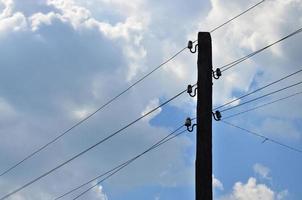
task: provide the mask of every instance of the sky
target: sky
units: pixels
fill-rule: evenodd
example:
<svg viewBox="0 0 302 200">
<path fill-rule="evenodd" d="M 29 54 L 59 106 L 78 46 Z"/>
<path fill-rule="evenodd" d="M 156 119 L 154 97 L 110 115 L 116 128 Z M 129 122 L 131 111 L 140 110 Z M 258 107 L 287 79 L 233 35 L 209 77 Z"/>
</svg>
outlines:
<svg viewBox="0 0 302 200">
<path fill-rule="evenodd" d="M 188 40 L 196 40 L 198 31 L 209 31 L 255 4 L 256 0 L 240 1 L 207 0 L 203 1 L 189 0 L 185 1 L 177 0 L 154 1 L 140 0 L 0 0 L 0 172 L 4 171 L 81 120 L 187 45 Z M 173 60 L 127 92 L 107 107 L 48 147 L 0 178 L 0 197 L 18 188 L 114 132 L 175 95 L 197 80 L 196 55 L 185 50 Z M 255 136 L 220 122 L 213 121 L 213 188 L 215 200 L 298 200 L 302 198 L 301 182 L 302 154 Z M 185 118 L 196 116 L 196 99 L 184 94 L 131 127 L 21 191 L 7 198 L 13 200 L 47 200 L 53 199 L 142 152 L 185 122 Z M 196 132 L 181 135 L 139 159 L 86 194 L 81 199 L 102 200 L 136 200 L 195 199 L 194 187 L 195 143 Z M 256 8 L 212 33 L 213 67 L 220 67 L 269 44 L 302 27 L 302 0 L 266 0 Z M 213 82 L 213 105 L 218 106 L 302 68 L 302 32 L 272 47 L 225 72 L 220 79 Z M 278 103 L 226 120 L 229 122 L 296 148 L 302 150 L 302 94 Z M 289 89 L 233 110 L 222 113 L 223 117 L 302 91 L 301 84 Z M 300 73 L 247 98 L 243 102 L 300 81 L 302 77 Z M 72 200 L 81 190 L 64 198 Z"/>
</svg>

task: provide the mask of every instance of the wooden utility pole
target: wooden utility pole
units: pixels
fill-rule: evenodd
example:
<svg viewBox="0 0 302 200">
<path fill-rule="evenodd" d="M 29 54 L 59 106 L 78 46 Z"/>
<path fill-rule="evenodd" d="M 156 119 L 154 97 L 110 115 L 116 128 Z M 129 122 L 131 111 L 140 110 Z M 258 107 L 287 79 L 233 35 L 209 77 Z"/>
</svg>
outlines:
<svg viewBox="0 0 302 200">
<path fill-rule="evenodd" d="M 196 173 L 195 177 L 196 189 L 196 200 L 212 200 L 213 197 L 212 192 L 212 46 L 211 37 L 210 33 L 206 32 L 199 32 L 198 35 L 198 80 L 197 85 L 198 89 L 197 102 L 197 130 L 196 165 Z"/>
</svg>

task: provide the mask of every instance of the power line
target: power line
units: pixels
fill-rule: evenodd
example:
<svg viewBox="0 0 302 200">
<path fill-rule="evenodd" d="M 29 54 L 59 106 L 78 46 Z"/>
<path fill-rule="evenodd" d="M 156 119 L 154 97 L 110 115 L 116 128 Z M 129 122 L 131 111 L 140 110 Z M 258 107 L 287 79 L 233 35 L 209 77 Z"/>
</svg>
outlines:
<svg viewBox="0 0 302 200">
<path fill-rule="evenodd" d="M 267 0 L 263 0 L 259 2 L 254 5 L 243 11 L 237 15 L 228 20 L 222 24 L 216 27 L 209 31 L 211 33 L 212 33 L 226 25 L 238 18 L 243 15 L 255 8 L 266 1 Z M 194 43 L 198 41 L 196 40 L 195 40 Z"/>
<path fill-rule="evenodd" d="M 160 108 L 164 106 L 170 102 L 186 92 L 187 92 L 187 89 L 184 90 L 176 95 L 150 111 L 138 118 L 122 128 L 108 136 L 96 143 L 88 148 L 77 154 L 71 158 L 45 173 L 36 178 L 22 186 L 15 190 L 2 197 L 0 200 L 6 199 L 7 198 L 20 191 L 39 180 L 55 171 L 68 163 L 81 156 L 94 148 L 99 145 L 103 143 L 116 135 L 121 132 L 128 128 L 136 123 L 149 115 Z"/>
<path fill-rule="evenodd" d="M 78 195 L 74 198 L 72 199 L 75 200 L 79 198 L 92 189 L 97 186 L 101 183 L 108 179 L 117 173 L 124 168 L 130 164 L 132 163 L 130 162 L 128 163 L 117 170 L 106 177 L 99 181 L 95 184 L 84 191 Z M 159 144 L 155 147 L 154 148 L 158 147 L 163 144 L 176 137 L 188 131 L 186 130 L 183 131 L 166 140 Z"/>
<path fill-rule="evenodd" d="M 55 200 L 56 200 L 60 199 L 85 186 L 97 180 L 98 179 L 103 177 L 109 174 L 112 176 L 110 173 L 116 173 L 122 169 L 142 156 L 146 154 L 156 148 L 162 145 L 172 139 L 185 132 L 187 131 L 182 131 L 181 133 L 175 134 L 177 132 L 183 128 L 185 126 L 183 125 L 182 125 L 172 132 L 165 137 L 161 139 L 153 145 L 143 152 L 121 164 L 106 172 L 98 176 L 71 190 L 56 198 Z M 106 177 L 105 181 L 107 179 Z M 104 181 L 103 179 L 102 182 Z M 99 182 L 98 184 L 100 184 Z"/>
<path fill-rule="evenodd" d="M 2 172 L 0 175 L 0 177 L 6 174 L 20 165 L 24 162 L 40 152 L 49 146 L 54 143 L 72 130 L 80 125 L 89 119 L 109 105 L 120 97 L 128 91 L 148 77 L 162 67 L 172 60 L 185 50 L 188 47 L 184 47 L 179 51 L 171 57 L 165 61 L 148 73 L 129 86 L 129 87 L 124 90 L 108 101 L 86 117 L 79 121 L 69 128 L 60 134 L 50 141 L 26 156 L 15 164 L 10 167 Z M 229 23 L 244 14 L 256 7 L 265 1 L 266 0 L 263 0 L 234 17 L 222 24 L 218 26 L 210 31 L 211 33 L 215 31 Z M 197 41 L 195 39 L 194 43 Z"/>
<path fill-rule="evenodd" d="M 231 110 L 235 108 L 240 107 L 246 104 L 251 103 L 255 101 L 271 95 L 274 94 L 275 94 L 288 89 L 301 84 L 302 82 L 301 80 L 300 82 L 298 82 L 296 83 L 285 87 L 274 91 L 263 95 L 259 97 L 253 99 L 242 103 L 238 105 L 232 106 L 234 107 L 227 108 L 223 110 L 220 111 L 221 113 L 227 111 Z"/>
<path fill-rule="evenodd" d="M 227 119 L 235 117 L 249 112 L 265 107 L 269 105 L 271 105 L 281 101 L 286 100 L 288 99 L 302 94 L 302 92 L 298 92 L 296 93 L 295 93 L 291 95 L 281 98 L 278 99 L 267 103 L 263 104 L 247 110 L 241 112 L 225 117 L 223 117 L 224 120 Z"/>
<path fill-rule="evenodd" d="M 141 82 L 156 71 L 166 64 L 172 60 L 187 48 L 185 47 L 179 51 L 170 58 L 164 62 L 142 77 L 120 93 L 108 101 L 96 110 L 90 114 L 86 117 L 76 123 L 71 127 L 63 132 L 53 139 L 47 143 L 31 153 L 18 162 L 7 169 L 0 174 L 0 177 L 6 174 L 15 168 L 41 151 L 49 146 L 54 143 L 72 130 L 80 125 L 89 119 L 102 110 L 110 104 L 116 100 L 128 91 Z"/>
<path fill-rule="evenodd" d="M 229 23 L 241 16 L 250 11 L 261 4 L 265 2 L 267 0 L 263 0 L 257 3 L 251 7 L 250 7 L 246 10 L 242 12 L 234 17 L 230 19 L 224 23 L 211 30 L 210 33 L 211 33 L 219 29 Z"/>
<path fill-rule="evenodd" d="M 225 65 L 219 68 L 222 69 L 221 72 L 222 72 L 226 71 L 234 67 L 244 61 L 250 58 L 267 49 L 289 38 L 297 34 L 302 32 L 302 28 L 299 28 L 299 29 L 280 39 L 262 48 L 247 55 L 232 62 Z"/>
<path fill-rule="evenodd" d="M 231 104 L 244 98 L 253 94 L 262 90 L 266 88 L 282 81 L 299 73 L 302 72 L 302 69 L 299 70 L 294 72 L 279 79 L 263 86 L 253 91 L 243 95 L 235 99 L 220 106 L 213 109 L 214 110 L 216 110 L 224 107 Z"/>
<path fill-rule="evenodd" d="M 268 137 L 263 135 L 249 130 L 233 124 L 229 122 L 222 120 L 220 121 L 223 122 L 223 123 L 236 128 L 246 132 L 253 135 L 261 138 L 264 139 L 264 142 L 268 141 L 272 141 L 271 142 L 288 149 L 299 153 L 302 153 L 302 150 L 296 148 L 285 144 Z"/>
</svg>

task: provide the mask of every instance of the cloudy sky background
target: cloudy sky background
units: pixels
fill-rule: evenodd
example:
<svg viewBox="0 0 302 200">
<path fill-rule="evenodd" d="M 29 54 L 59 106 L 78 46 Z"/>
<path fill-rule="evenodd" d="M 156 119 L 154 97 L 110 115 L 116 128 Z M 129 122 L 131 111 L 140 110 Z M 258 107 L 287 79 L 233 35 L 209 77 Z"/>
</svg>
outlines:
<svg viewBox="0 0 302 200">
<path fill-rule="evenodd" d="M 257 2 L 253 0 L 246 1 L 234 0 L 189 1 L 103 0 L 0 0 L 0 135 L 0 172 L 6 169 L 77 122 L 185 46 L 188 40 L 195 40 L 199 31 L 209 31 Z M 279 200 L 283 199 L 296 200 L 301 199 L 301 154 L 283 148 L 269 142 L 262 144 L 262 140 L 220 123 L 214 122 L 213 144 L 214 160 L 213 182 L 215 190 L 215 200 L 243 200 L 258 199 Z M 186 51 L 101 112 L 54 144 L 0 179 L 0 192 L 2 196 L 28 182 L 135 119 L 196 81 L 196 55 Z M 180 125 L 188 115 L 194 117 L 196 101 L 187 95 L 183 95 L 151 117 L 139 122 L 119 135 L 10 198 L 14 200 L 29 200 L 52 199 L 141 152 Z M 101 200 L 140 199 L 152 200 L 171 199 L 194 199 L 194 165 L 195 133 L 190 133 L 179 137 L 139 160 L 89 193 L 83 199 Z M 218 67 L 258 49 L 302 27 L 302 0 L 267 0 L 257 8 L 213 33 L 213 66 Z M 224 73 L 222 78 L 214 83 L 214 104 L 219 105 L 245 93 L 300 69 L 302 65 L 301 51 L 302 35 L 298 34 Z M 301 136 L 301 95 L 289 100 L 234 118 L 231 122 L 301 149 L 302 145 Z M 299 74 L 290 79 L 267 89 L 251 98 L 302 80 Z M 250 107 L 302 90 L 301 85 L 255 103 Z"/>
</svg>

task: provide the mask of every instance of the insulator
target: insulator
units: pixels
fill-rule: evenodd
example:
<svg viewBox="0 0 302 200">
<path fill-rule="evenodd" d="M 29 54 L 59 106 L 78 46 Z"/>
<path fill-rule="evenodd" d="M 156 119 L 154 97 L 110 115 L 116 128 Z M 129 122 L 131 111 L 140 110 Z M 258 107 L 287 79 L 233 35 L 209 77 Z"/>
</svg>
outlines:
<svg viewBox="0 0 302 200">
<path fill-rule="evenodd" d="M 187 48 L 190 49 L 194 48 L 193 47 L 193 43 L 194 42 L 190 41 L 189 40 Z"/>
<path fill-rule="evenodd" d="M 187 89 L 187 93 L 191 94 L 193 91 L 193 86 L 192 85 L 188 85 Z"/>
<path fill-rule="evenodd" d="M 192 125 L 192 121 L 191 118 L 188 117 L 185 122 L 185 126 L 188 127 L 190 127 Z"/>
</svg>

